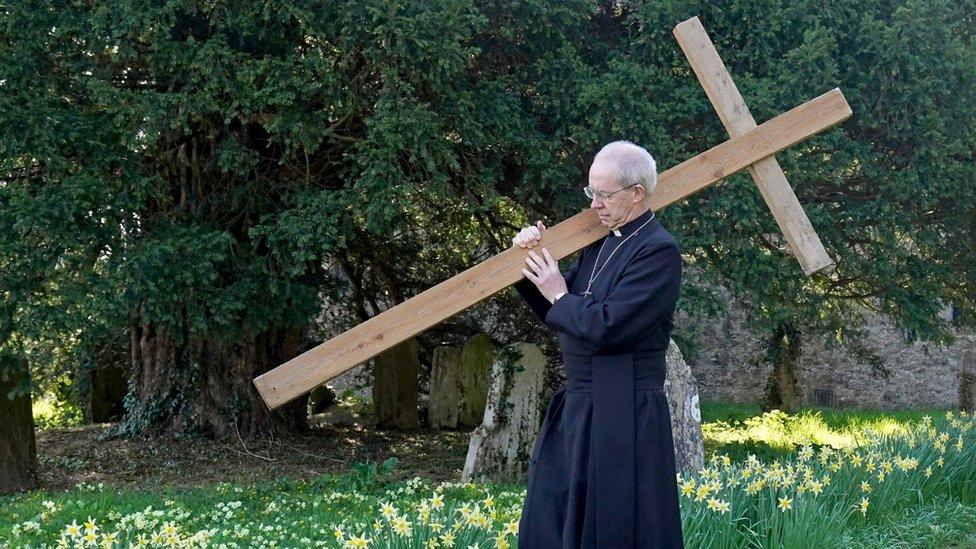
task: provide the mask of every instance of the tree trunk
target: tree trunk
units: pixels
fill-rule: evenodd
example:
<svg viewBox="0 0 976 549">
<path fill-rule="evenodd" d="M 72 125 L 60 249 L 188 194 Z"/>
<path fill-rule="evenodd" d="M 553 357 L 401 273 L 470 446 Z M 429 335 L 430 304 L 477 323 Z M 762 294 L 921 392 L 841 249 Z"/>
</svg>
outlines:
<svg viewBox="0 0 976 549">
<path fill-rule="evenodd" d="M 37 464 L 36 445 L 30 392 L 12 398 L 8 398 L 8 393 L 23 382 L 28 374 L 26 361 L 20 360 L 0 354 L 0 360 L 4 361 L 0 366 L 0 494 L 7 494 L 37 488 Z"/>
<path fill-rule="evenodd" d="M 178 435 L 201 435 L 216 438 L 235 436 L 267 435 L 277 430 L 300 431 L 307 428 L 307 396 L 297 399 L 273 412 L 269 410 L 252 383 L 255 377 L 298 355 L 300 351 L 301 328 L 278 329 L 229 342 L 209 334 L 190 334 L 178 339 L 157 329 L 156 325 L 136 323 L 131 332 L 132 368 L 126 400 L 126 416 L 119 430 L 120 434 L 147 432 Z"/>
<path fill-rule="evenodd" d="M 762 410 L 766 412 L 776 409 L 786 413 L 793 413 L 797 406 L 797 384 L 795 374 L 795 366 L 801 352 L 800 333 L 791 323 L 779 325 L 770 339 L 767 349 L 767 355 L 773 365 L 773 369 L 767 381 L 765 393 L 765 399 Z"/>
</svg>

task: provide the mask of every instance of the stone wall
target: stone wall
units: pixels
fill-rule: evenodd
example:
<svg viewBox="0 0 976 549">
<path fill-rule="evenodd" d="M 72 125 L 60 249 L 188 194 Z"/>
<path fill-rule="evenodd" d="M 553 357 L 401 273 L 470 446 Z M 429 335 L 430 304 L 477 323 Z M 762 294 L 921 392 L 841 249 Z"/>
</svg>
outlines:
<svg viewBox="0 0 976 549">
<path fill-rule="evenodd" d="M 890 321 L 869 311 L 864 311 L 865 335 L 863 346 L 850 349 L 841 345 L 832 345 L 821 336 L 805 336 L 800 339 L 802 352 L 796 372 L 800 405 L 817 405 L 816 390 L 832 391 L 832 399 L 819 401 L 837 407 L 890 409 L 899 408 L 954 408 L 960 405 L 960 391 L 967 374 L 976 370 L 976 333 L 956 332 L 956 343 L 946 346 L 924 343 L 906 344 L 903 337 Z M 762 401 L 764 386 L 773 367 L 764 358 L 759 338 L 749 329 L 743 313 L 732 304 L 728 314 L 712 320 L 705 326 L 699 354 L 688 361 L 697 382 L 702 400 L 742 403 Z"/>
</svg>

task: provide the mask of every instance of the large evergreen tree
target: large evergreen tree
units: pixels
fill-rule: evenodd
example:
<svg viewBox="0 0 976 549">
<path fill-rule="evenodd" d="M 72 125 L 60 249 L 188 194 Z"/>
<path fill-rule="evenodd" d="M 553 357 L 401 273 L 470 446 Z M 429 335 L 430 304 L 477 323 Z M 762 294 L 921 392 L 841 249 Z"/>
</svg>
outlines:
<svg viewBox="0 0 976 549">
<path fill-rule="evenodd" d="M 892 316 L 911 338 L 943 339 L 950 333 L 936 313 L 950 302 L 973 324 L 973 237 L 976 76 L 973 2 L 867 0 L 852 6 L 806 1 L 652 2 L 502 2 L 439 1 L 157 2 L 122 0 L 109 3 L 23 2 L 0 7 L 0 262 L 0 344 L 30 359 L 39 380 L 52 365 L 49 350 L 128 334 L 133 356 L 125 430 L 221 434 L 300 427 L 304 408 L 299 402 L 271 415 L 259 400 L 250 380 L 311 344 L 303 337 L 325 296 L 341 297 L 347 324 L 354 324 L 505 248 L 525 216 L 558 221 L 587 206 L 580 190 L 592 154 L 608 140 L 627 138 L 648 147 L 663 170 L 727 138 L 670 32 L 675 23 L 699 14 L 759 122 L 838 85 L 856 114 L 841 127 L 780 154 L 780 162 L 839 268 L 833 276 L 806 279 L 784 247 L 767 236 L 778 231 L 751 180 L 740 175 L 661 212 L 701 279 L 686 285 L 680 306 L 691 311 L 712 309 L 711 285 L 721 281 L 749 306 L 776 359 L 788 364 L 789 350 L 775 352 L 800 329 L 828 331 L 842 340 L 865 305 Z"/>
</svg>

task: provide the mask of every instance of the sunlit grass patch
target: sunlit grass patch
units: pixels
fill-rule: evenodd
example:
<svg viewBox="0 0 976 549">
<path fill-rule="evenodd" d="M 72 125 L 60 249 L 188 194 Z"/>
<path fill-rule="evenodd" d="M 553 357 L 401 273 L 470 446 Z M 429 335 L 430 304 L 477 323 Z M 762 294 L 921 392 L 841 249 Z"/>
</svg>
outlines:
<svg viewBox="0 0 976 549">
<path fill-rule="evenodd" d="M 729 404 L 713 402 L 702 402 L 702 425 L 706 454 L 727 454 L 735 461 L 744 461 L 750 454 L 762 461 L 784 458 L 798 447 L 805 444 L 818 448 L 825 445 L 837 448 L 864 444 L 864 434 L 867 430 L 880 435 L 904 433 L 909 424 L 926 416 L 939 416 L 947 410 L 929 409 L 890 411 L 838 409 L 803 409 L 794 414 L 786 414 L 778 410 L 762 413 L 758 404 Z"/>
</svg>

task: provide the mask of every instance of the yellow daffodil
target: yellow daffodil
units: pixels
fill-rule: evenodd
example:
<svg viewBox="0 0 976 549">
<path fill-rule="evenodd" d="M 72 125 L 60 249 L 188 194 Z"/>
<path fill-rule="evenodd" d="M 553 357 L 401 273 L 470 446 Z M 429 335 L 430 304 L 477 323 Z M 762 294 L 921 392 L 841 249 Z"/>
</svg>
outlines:
<svg viewBox="0 0 976 549">
<path fill-rule="evenodd" d="M 401 535 L 409 535 L 411 532 L 411 526 L 409 522 L 405 518 L 401 516 L 396 516 L 391 522 L 394 532 Z"/>
<path fill-rule="evenodd" d="M 366 549 L 368 546 L 368 544 L 371 540 L 364 535 L 362 536 L 351 536 L 345 543 L 343 547 L 347 549 Z"/>
<path fill-rule="evenodd" d="M 389 502 L 384 502 L 381 506 L 381 514 L 385 519 L 390 520 L 398 514 L 396 510 Z"/>
<path fill-rule="evenodd" d="M 113 547 L 117 537 L 116 531 L 111 533 L 107 533 L 103 534 L 102 539 L 102 544 L 103 548 L 110 549 Z"/>
<path fill-rule="evenodd" d="M 860 511 L 862 512 L 862 516 L 865 515 L 869 505 L 869 502 L 867 498 L 862 498 L 860 505 Z"/>
<path fill-rule="evenodd" d="M 709 495 L 710 491 L 710 487 L 707 485 L 702 485 L 697 488 L 696 494 L 695 501 L 701 501 L 705 499 Z"/>
<path fill-rule="evenodd" d="M 778 507 L 783 511 L 791 509 L 792 505 L 792 499 L 784 497 L 777 498 L 779 502 Z"/>
<path fill-rule="evenodd" d="M 444 507 L 443 494 L 435 494 L 431 499 L 430 505 L 432 509 L 438 510 Z"/>
</svg>

